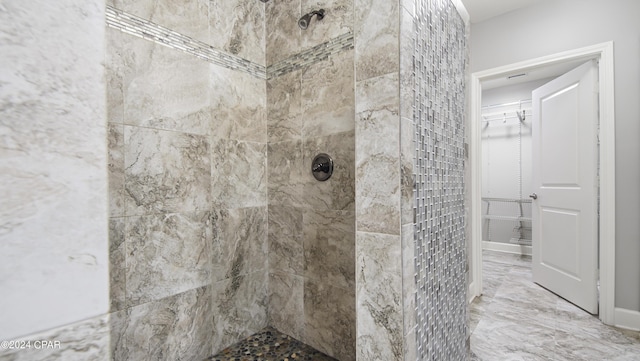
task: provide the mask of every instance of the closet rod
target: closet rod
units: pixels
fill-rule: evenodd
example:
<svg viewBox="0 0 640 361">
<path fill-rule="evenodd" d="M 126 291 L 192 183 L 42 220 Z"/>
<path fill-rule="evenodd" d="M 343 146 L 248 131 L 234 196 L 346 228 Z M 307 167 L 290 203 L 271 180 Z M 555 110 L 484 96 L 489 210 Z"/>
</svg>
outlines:
<svg viewBox="0 0 640 361">
<path fill-rule="evenodd" d="M 516 113 L 515 115 L 507 116 L 507 112 L 482 115 L 482 122 L 487 122 L 485 123 L 496 121 L 501 121 L 505 124 L 507 120 L 514 119 L 519 119 L 520 122 L 525 122 L 527 115 L 526 108 L 521 111 L 511 111 Z"/>
<path fill-rule="evenodd" d="M 494 117 L 498 116 L 502 116 L 505 114 L 510 113 L 514 113 L 518 111 L 514 110 L 511 110 L 509 111 L 497 112 L 482 114 L 480 115 L 484 118 Z M 530 115 L 532 112 L 532 108 L 524 108 L 523 111 Z"/>
<path fill-rule="evenodd" d="M 522 100 L 514 102 L 498 104 L 494 104 L 485 106 L 482 106 L 482 109 L 487 109 L 501 107 L 509 106 L 520 105 L 524 103 L 531 103 L 532 101 L 532 99 L 525 99 L 527 100 Z"/>
<path fill-rule="evenodd" d="M 508 116 L 504 118 L 486 119 L 484 119 L 480 122 L 485 123 L 490 123 L 497 122 L 506 123 L 507 120 L 518 119 L 518 120 L 521 119 L 517 116 Z M 514 124 L 509 124 L 512 125 Z"/>
</svg>

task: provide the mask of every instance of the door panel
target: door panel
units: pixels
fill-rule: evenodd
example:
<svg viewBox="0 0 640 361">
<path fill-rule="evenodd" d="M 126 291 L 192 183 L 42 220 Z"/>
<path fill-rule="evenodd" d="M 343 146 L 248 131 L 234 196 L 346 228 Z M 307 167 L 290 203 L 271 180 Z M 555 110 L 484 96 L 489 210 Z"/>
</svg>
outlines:
<svg viewBox="0 0 640 361">
<path fill-rule="evenodd" d="M 548 241 L 540 244 L 540 263 L 546 267 L 552 268 L 576 279 L 579 279 L 579 260 L 578 256 L 580 247 L 578 237 L 580 212 L 573 210 L 549 208 L 545 208 L 541 207 L 540 215 L 540 222 L 546 226 L 541 229 L 541 238 Z"/>
<path fill-rule="evenodd" d="M 574 84 L 542 99 L 541 109 L 544 109 L 545 121 L 540 123 L 540 137 L 547 144 L 557 144 L 561 146 L 561 151 L 553 147 L 544 147 L 540 148 L 543 165 L 541 182 L 543 186 L 577 186 L 579 182 L 579 156 L 578 152 L 579 140 L 579 118 L 577 106 L 578 102 L 578 84 Z"/>
<path fill-rule="evenodd" d="M 597 276 L 597 124 L 598 115 L 597 98 L 597 63 L 590 61 L 535 90 L 532 95 L 533 111 L 533 181 L 533 188 L 538 197 L 533 202 L 532 220 L 533 278 L 535 282 L 591 313 L 598 313 Z"/>
</svg>

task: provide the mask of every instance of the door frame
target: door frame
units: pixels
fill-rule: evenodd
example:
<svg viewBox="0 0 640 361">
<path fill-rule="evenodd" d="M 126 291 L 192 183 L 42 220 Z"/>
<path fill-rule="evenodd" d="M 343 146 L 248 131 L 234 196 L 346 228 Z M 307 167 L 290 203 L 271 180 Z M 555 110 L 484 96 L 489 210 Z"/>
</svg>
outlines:
<svg viewBox="0 0 640 361">
<path fill-rule="evenodd" d="M 482 187 L 481 109 L 482 81 L 503 77 L 518 72 L 524 72 L 534 69 L 571 61 L 599 59 L 599 137 L 600 141 L 599 154 L 599 192 L 600 196 L 599 207 L 599 279 L 600 283 L 599 302 L 599 317 L 602 323 L 614 325 L 615 295 L 615 121 L 614 98 L 614 58 L 613 41 L 541 57 L 473 73 L 470 80 L 470 118 L 469 157 L 471 169 L 470 210 L 471 258 L 470 277 L 473 281 L 469 285 L 469 302 L 482 293 Z"/>
</svg>

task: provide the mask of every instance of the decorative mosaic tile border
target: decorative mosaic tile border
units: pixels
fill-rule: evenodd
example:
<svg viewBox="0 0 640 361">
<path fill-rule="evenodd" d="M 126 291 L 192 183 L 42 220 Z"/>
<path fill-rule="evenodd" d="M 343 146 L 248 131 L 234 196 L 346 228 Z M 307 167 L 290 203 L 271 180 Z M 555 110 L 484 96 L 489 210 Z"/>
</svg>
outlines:
<svg viewBox="0 0 640 361">
<path fill-rule="evenodd" d="M 106 21 L 108 26 L 138 37 L 152 41 L 159 44 L 191 54 L 211 63 L 225 67 L 230 69 L 243 71 L 259 78 L 266 79 L 266 70 L 264 66 L 252 62 L 217 50 L 207 44 L 176 32 L 167 28 L 117 9 L 111 6 L 107 5 L 106 10 Z"/>
<path fill-rule="evenodd" d="M 106 22 L 108 26 L 121 31 L 195 56 L 209 62 L 229 69 L 241 71 L 262 79 L 277 77 L 327 59 L 332 55 L 345 50 L 354 49 L 354 35 L 350 32 L 342 35 L 294 55 L 268 67 L 247 60 L 218 50 L 207 44 L 144 19 L 107 5 L 106 10 Z"/>
<path fill-rule="evenodd" d="M 354 36 L 352 32 L 348 32 L 335 38 L 294 55 L 277 63 L 267 67 L 267 73 L 269 78 L 277 77 L 285 74 L 311 65 L 327 59 L 332 55 L 354 48 Z"/>
</svg>

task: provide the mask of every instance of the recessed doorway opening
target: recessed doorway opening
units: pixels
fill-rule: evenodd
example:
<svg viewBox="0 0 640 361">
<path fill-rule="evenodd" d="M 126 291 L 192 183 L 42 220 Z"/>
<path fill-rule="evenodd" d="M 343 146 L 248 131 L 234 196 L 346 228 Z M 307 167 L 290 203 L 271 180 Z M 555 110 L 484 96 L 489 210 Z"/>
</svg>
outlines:
<svg viewBox="0 0 640 361">
<path fill-rule="evenodd" d="M 560 75 L 577 65 L 593 59 L 597 60 L 599 97 L 598 101 L 599 115 L 599 124 L 598 137 L 600 144 L 597 152 L 599 181 L 599 209 L 598 232 L 600 241 L 598 251 L 600 296 L 599 297 L 599 319 L 606 324 L 613 324 L 614 318 L 615 222 L 615 153 L 613 93 L 613 42 L 602 44 L 561 53 L 488 70 L 472 74 L 471 81 L 471 122 L 470 126 L 471 202 L 470 222 L 471 228 L 471 255 L 469 295 L 470 300 L 482 294 L 482 255 L 483 209 L 482 178 L 482 94 L 483 90 L 506 85 L 510 82 L 527 80 L 542 79 Z M 521 111 L 517 117 L 527 116 Z M 525 196 L 515 197 L 521 200 Z M 522 218 L 527 218 L 523 213 Z"/>
</svg>

